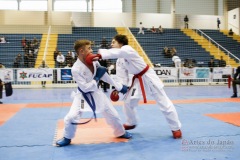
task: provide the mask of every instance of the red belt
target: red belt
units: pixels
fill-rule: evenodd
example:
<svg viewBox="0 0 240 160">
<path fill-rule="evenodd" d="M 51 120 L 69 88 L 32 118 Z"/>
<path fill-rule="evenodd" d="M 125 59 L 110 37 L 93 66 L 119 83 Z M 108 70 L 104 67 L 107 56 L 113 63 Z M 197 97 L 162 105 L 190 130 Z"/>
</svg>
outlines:
<svg viewBox="0 0 240 160">
<path fill-rule="evenodd" d="M 131 89 L 136 78 L 140 79 L 139 80 L 142 93 L 144 101 L 144 103 L 147 103 L 146 95 L 143 82 L 142 77 L 148 70 L 149 69 L 149 65 L 147 65 L 141 72 L 133 76 L 132 81 L 132 83 L 129 90 Z"/>
</svg>

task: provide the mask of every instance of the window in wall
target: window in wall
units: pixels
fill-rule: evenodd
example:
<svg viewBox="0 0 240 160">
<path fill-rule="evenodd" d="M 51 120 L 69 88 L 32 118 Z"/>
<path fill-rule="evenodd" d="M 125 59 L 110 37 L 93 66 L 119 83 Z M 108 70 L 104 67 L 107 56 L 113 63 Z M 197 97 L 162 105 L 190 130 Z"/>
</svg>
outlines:
<svg viewBox="0 0 240 160">
<path fill-rule="evenodd" d="M 18 4 L 17 0 L 0 0 L 0 10 L 17 10 L 18 8 Z"/>
<path fill-rule="evenodd" d="M 54 0 L 54 4 L 53 5 L 54 11 L 64 11 L 81 12 L 91 12 L 91 0 Z"/>
<path fill-rule="evenodd" d="M 122 12 L 122 0 L 94 0 L 94 12 Z"/>
<path fill-rule="evenodd" d="M 54 4 L 53 5 L 54 11 L 65 11 L 82 12 L 92 12 L 92 1 L 90 0 L 54 0 Z M 122 12 L 122 0 L 94 0 L 94 12 Z"/>
<path fill-rule="evenodd" d="M 34 11 L 47 11 L 48 9 L 48 1 L 46 0 L 21 0 L 19 6 L 20 6 L 19 10 L 23 10 Z"/>
</svg>

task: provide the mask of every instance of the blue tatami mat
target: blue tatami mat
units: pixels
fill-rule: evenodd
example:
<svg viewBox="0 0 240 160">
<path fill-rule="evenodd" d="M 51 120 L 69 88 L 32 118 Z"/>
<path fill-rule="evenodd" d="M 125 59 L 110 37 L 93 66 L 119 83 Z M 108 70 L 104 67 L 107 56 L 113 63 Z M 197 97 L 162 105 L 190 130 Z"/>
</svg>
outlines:
<svg viewBox="0 0 240 160">
<path fill-rule="evenodd" d="M 58 120 L 63 119 L 69 110 L 68 106 L 28 108 L 22 108 L 13 116 L 2 125 L 0 127 L 0 160 L 89 160 L 170 160 L 238 160 L 240 156 L 239 147 L 240 149 L 240 127 L 206 116 L 206 114 L 229 113 L 233 113 L 240 112 L 240 102 L 217 102 L 185 103 L 174 103 L 182 125 L 182 129 L 183 135 L 182 139 L 173 139 L 171 131 L 164 117 L 159 108 L 156 104 L 141 104 L 137 109 L 139 120 L 139 124 L 136 129 L 129 131 L 133 134 L 133 138 L 128 142 L 114 143 L 92 144 L 71 145 L 64 147 L 57 147 L 53 146 L 54 137 Z M 15 88 L 13 97 L 4 98 L 4 104 L 11 104 L 48 103 L 54 102 L 58 103 L 65 102 L 71 102 L 70 96 L 71 91 L 76 89 L 28 89 L 24 90 Z M 225 86 L 193 86 L 185 87 L 165 87 L 165 91 L 172 101 L 177 100 L 202 99 L 215 98 L 219 99 L 224 98 L 229 98 L 232 92 Z M 115 106 L 124 123 L 125 117 L 119 104 Z M 85 114 L 86 118 L 92 114 Z M 103 117 L 100 113 L 97 117 Z M 150 95 L 148 100 L 152 100 Z M 22 94 L 29 95 L 24 97 Z M 75 136 L 81 136 L 80 134 Z"/>
</svg>

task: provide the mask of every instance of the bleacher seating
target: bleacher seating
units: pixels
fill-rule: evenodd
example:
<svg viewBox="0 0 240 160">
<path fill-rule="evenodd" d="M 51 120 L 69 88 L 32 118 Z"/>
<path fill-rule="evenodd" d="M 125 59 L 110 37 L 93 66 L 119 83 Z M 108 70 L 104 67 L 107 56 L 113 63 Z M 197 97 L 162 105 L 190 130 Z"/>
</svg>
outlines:
<svg viewBox="0 0 240 160">
<path fill-rule="evenodd" d="M 163 49 L 164 47 L 168 47 L 170 48 L 175 47 L 177 51 L 177 54 L 181 59 L 183 61 L 186 59 L 195 59 L 197 63 L 201 64 L 201 66 L 203 66 L 207 67 L 209 61 L 213 56 L 199 45 L 187 36 L 179 29 L 169 29 L 165 28 L 163 34 L 157 33 L 152 33 L 151 31 L 147 30 L 146 30 L 144 35 L 140 34 L 136 34 L 138 33 L 138 28 L 130 28 L 131 31 L 138 41 L 152 62 L 153 63 L 155 64 L 160 63 L 162 67 L 163 66 L 170 67 L 168 66 L 173 66 L 173 63 L 171 58 L 166 58 L 163 53 Z"/>
<path fill-rule="evenodd" d="M 223 47 L 233 54 L 237 57 L 240 58 L 240 53 L 238 49 L 240 48 L 240 43 L 239 43 L 235 40 L 230 37 L 229 37 L 225 35 L 221 32 L 218 30 L 200 30 L 202 31 L 210 37 L 216 42 Z M 227 54 L 229 54 L 221 48 L 220 48 L 221 50 Z M 230 56 L 232 57 L 231 54 Z"/>
<path fill-rule="evenodd" d="M 83 39 L 87 39 L 95 43 L 94 44 L 92 47 L 93 51 L 93 53 L 97 53 L 97 52 L 100 47 L 103 37 L 105 37 L 109 45 L 111 44 L 112 39 L 117 33 L 114 27 L 73 27 L 72 32 L 72 34 L 60 34 L 58 35 L 58 39 L 57 46 L 59 51 L 62 52 L 63 55 L 66 56 L 67 52 L 70 50 L 74 51 L 73 45 L 74 47 L 74 42 L 77 40 Z M 110 61 L 113 62 L 115 61 Z"/>
<path fill-rule="evenodd" d="M 22 56 L 22 62 L 19 67 L 23 67 L 23 60 L 24 52 L 22 49 L 21 41 L 24 36 L 27 40 L 32 40 L 35 36 L 40 42 L 42 35 L 40 34 L 1 34 L 0 32 L 0 36 L 4 36 L 6 38 L 7 42 L 8 43 L 0 43 L 0 61 L 5 67 L 9 68 L 13 68 L 13 63 L 18 53 L 20 53 Z"/>
</svg>

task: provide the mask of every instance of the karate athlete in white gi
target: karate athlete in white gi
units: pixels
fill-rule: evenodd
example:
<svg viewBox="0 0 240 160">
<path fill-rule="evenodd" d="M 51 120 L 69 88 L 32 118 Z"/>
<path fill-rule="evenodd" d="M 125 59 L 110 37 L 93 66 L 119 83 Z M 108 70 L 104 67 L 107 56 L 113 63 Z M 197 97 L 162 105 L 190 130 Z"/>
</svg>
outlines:
<svg viewBox="0 0 240 160">
<path fill-rule="evenodd" d="M 74 48 L 78 56 L 77 60 L 74 64 L 71 70 L 72 71 L 73 79 L 77 82 L 78 86 L 78 91 L 73 96 L 74 99 L 70 110 L 64 119 L 65 128 L 64 129 L 64 137 L 56 142 L 56 146 L 65 146 L 70 144 L 72 138 L 74 138 L 76 130 L 76 124 L 78 124 L 83 112 L 88 111 L 95 113 L 101 112 L 105 118 L 108 124 L 113 128 L 114 134 L 116 137 L 129 139 L 133 136 L 130 133 L 126 132 L 124 128 L 117 112 L 108 98 L 98 86 L 98 82 L 100 79 L 114 86 L 119 91 L 122 93 L 127 93 L 127 87 L 119 83 L 113 81 L 110 76 L 106 72 L 106 68 L 101 66 L 97 61 L 89 65 L 85 64 L 85 59 L 88 54 L 92 54 L 91 42 L 87 40 L 79 40 L 75 42 Z M 96 132 L 92 134 L 97 134 Z M 86 101 L 90 101 L 90 103 Z"/>
<path fill-rule="evenodd" d="M 86 57 L 88 64 L 90 60 L 94 61 L 98 59 L 117 59 L 116 66 L 117 73 L 118 78 L 122 80 L 123 84 L 128 85 L 128 79 L 130 73 L 134 75 L 133 79 L 134 79 L 129 91 L 126 93 L 124 101 L 124 110 L 126 117 L 126 124 L 123 125 L 126 130 L 134 129 L 138 123 L 136 113 L 136 108 L 140 99 L 143 98 L 145 103 L 147 102 L 146 97 L 146 93 L 150 93 L 153 96 L 165 117 L 169 125 L 171 130 L 172 130 L 173 138 L 177 139 L 182 137 L 181 129 L 181 124 L 179 120 L 178 115 L 174 106 L 170 99 L 168 97 L 163 89 L 164 85 L 156 74 L 154 70 L 148 66 L 135 50 L 130 46 L 128 44 L 128 40 L 127 36 L 123 35 L 116 35 L 113 39 L 111 45 L 112 49 L 99 49 L 98 53 L 93 56 Z"/>
</svg>

